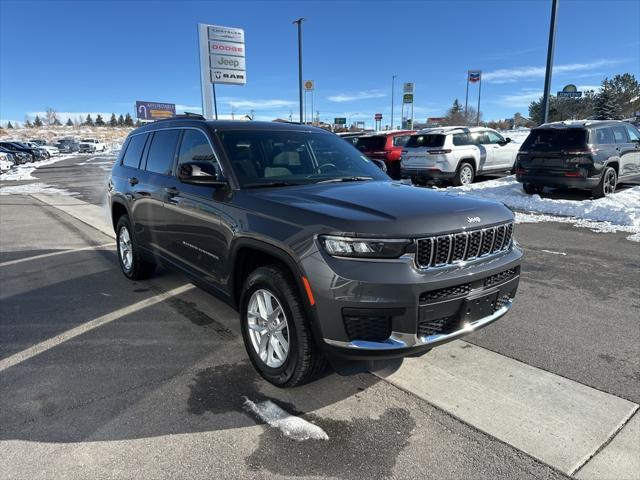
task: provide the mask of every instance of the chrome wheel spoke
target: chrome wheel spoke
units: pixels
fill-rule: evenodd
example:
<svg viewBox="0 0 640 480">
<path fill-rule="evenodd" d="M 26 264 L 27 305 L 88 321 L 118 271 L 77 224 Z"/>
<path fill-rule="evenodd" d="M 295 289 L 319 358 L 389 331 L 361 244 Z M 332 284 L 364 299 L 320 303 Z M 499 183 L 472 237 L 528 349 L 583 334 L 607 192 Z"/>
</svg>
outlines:
<svg viewBox="0 0 640 480">
<path fill-rule="evenodd" d="M 266 366 L 273 368 L 279 368 L 286 362 L 289 351 L 289 342 L 288 325 L 286 315 L 277 297 L 265 289 L 260 289 L 253 292 L 247 305 L 246 318 L 249 339 L 257 355 Z"/>
<path fill-rule="evenodd" d="M 287 352 L 289 349 L 289 345 L 287 340 L 286 340 L 281 332 L 276 332 L 273 337 L 276 343 L 281 347 L 283 351 Z"/>
</svg>

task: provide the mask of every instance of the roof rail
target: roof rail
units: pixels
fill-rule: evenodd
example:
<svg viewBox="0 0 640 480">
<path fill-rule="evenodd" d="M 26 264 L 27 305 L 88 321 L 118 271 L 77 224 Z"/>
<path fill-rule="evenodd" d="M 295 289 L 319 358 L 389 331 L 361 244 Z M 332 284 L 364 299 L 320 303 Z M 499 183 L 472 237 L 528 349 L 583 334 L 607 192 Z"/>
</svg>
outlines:
<svg viewBox="0 0 640 480">
<path fill-rule="evenodd" d="M 205 117 L 203 115 L 194 113 L 186 112 L 182 113 L 184 114 L 176 115 L 171 117 L 155 120 L 155 122 L 163 121 L 178 120 L 205 120 Z"/>
</svg>

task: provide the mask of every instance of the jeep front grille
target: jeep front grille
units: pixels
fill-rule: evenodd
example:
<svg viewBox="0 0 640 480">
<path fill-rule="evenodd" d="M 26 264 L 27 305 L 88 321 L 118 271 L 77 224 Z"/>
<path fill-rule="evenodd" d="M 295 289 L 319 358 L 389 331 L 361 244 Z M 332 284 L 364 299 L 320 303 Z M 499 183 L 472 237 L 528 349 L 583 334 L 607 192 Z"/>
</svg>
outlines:
<svg viewBox="0 0 640 480">
<path fill-rule="evenodd" d="M 508 250 L 511 246 L 513 231 L 513 222 L 484 229 L 418 239 L 417 244 L 416 265 L 420 268 L 438 267 L 470 260 L 487 256 Z"/>
</svg>

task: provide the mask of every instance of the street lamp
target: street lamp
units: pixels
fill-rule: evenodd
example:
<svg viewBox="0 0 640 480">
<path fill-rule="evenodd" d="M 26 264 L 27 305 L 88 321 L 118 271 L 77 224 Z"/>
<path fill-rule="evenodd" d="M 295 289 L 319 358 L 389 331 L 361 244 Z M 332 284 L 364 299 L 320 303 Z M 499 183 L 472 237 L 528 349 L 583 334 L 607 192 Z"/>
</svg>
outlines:
<svg viewBox="0 0 640 480">
<path fill-rule="evenodd" d="M 395 129 L 394 128 L 394 87 L 395 83 L 396 75 L 392 75 L 392 82 L 391 103 L 391 130 Z"/>
<path fill-rule="evenodd" d="M 544 91 L 542 110 L 543 109 L 542 115 L 543 113 L 542 123 L 547 123 L 548 119 L 549 103 L 550 92 L 554 51 L 556 27 L 556 19 L 558 4 L 558 0 L 552 0 L 552 5 L 550 25 L 547 56 Z"/>
<path fill-rule="evenodd" d="M 299 123 L 303 125 L 303 91 L 302 68 L 302 23 L 304 20 L 304 18 L 299 18 L 291 23 L 297 24 L 298 40 L 298 59 L 299 91 Z"/>
</svg>

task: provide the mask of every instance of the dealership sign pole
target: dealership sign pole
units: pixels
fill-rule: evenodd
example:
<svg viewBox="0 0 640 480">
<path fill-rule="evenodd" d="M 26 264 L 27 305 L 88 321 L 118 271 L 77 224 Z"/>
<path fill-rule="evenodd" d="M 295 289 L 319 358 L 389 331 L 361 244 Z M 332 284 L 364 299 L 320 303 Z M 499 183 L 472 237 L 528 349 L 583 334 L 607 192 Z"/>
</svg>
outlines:
<svg viewBox="0 0 640 480">
<path fill-rule="evenodd" d="M 203 24 L 198 24 L 198 32 L 200 56 L 201 83 L 203 115 L 208 119 L 217 118 L 217 108 L 215 96 L 215 84 L 246 85 L 246 74 L 244 30 L 237 28 Z"/>
<path fill-rule="evenodd" d="M 468 70 L 467 83 L 467 91 L 465 103 L 465 116 L 468 124 L 468 91 L 469 83 L 479 83 L 478 100 L 478 109 L 477 113 L 476 124 L 479 125 L 480 107 L 481 80 L 481 70 Z"/>
</svg>

